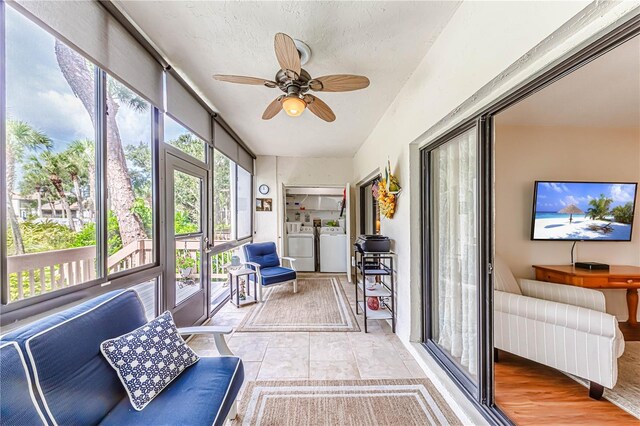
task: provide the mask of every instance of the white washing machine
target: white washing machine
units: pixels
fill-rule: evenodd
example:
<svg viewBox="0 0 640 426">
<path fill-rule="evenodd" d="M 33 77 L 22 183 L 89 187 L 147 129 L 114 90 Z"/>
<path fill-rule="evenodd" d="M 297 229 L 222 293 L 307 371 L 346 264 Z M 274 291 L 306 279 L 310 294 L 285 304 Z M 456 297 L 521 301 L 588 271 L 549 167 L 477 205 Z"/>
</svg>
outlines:
<svg viewBox="0 0 640 426">
<path fill-rule="evenodd" d="M 326 272 L 341 273 L 346 272 L 346 247 L 347 237 L 344 228 L 340 227 L 332 227 L 324 226 L 320 228 L 319 240 L 320 272 Z"/>
<path fill-rule="evenodd" d="M 287 256 L 297 260 L 294 264 L 297 271 L 315 271 L 315 261 L 316 257 L 315 246 L 315 237 L 313 227 L 306 227 L 302 226 L 299 233 L 287 233 Z"/>
</svg>

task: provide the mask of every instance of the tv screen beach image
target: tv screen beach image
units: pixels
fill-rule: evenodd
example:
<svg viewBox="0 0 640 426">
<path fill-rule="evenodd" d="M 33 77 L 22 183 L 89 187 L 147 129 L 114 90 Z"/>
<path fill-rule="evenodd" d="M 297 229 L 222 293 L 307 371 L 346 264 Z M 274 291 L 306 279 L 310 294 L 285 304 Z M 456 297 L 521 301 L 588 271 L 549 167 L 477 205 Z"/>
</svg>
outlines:
<svg viewBox="0 0 640 426">
<path fill-rule="evenodd" d="M 533 223 L 532 236 L 533 240 L 593 240 L 630 241 L 635 207 L 636 183 L 550 182 L 536 182 L 536 194 Z"/>
</svg>

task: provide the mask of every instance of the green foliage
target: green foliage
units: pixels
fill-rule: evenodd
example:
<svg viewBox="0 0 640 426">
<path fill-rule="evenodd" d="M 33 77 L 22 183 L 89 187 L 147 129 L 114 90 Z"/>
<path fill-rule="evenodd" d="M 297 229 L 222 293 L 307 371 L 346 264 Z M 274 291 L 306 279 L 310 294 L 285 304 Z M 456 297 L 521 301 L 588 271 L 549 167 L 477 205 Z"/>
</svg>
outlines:
<svg viewBox="0 0 640 426">
<path fill-rule="evenodd" d="M 183 234 L 193 233 L 199 231 L 199 226 L 198 228 L 197 222 L 192 221 L 188 214 L 182 211 L 176 211 L 174 219 L 174 230 L 176 235 Z"/>
<path fill-rule="evenodd" d="M 227 214 L 231 208 L 231 162 L 228 158 L 216 151 L 214 153 L 214 221 L 217 230 L 218 225 L 227 226 L 219 230 L 226 230 L 230 229 L 230 223 L 226 223 Z"/>
<path fill-rule="evenodd" d="M 111 255 L 121 250 L 123 246 L 118 222 L 117 218 L 113 211 L 109 210 L 108 212 L 107 225 L 108 254 Z"/>
<path fill-rule="evenodd" d="M 65 249 L 71 247 L 76 247 L 73 245 L 75 238 L 74 233 L 66 226 L 50 221 L 38 222 L 26 221 L 19 224 L 23 237 L 26 253 L 33 253 Z"/>
<path fill-rule="evenodd" d="M 200 139 L 191 133 L 185 133 L 177 137 L 179 138 L 166 142 L 169 144 L 194 157 L 199 159 L 204 160 L 205 156 L 205 143 Z"/>
<path fill-rule="evenodd" d="M 593 199 L 589 201 L 590 208 L 586 211 L 586 216 L 593 220 L 604 220 L 606 216 L 610 213 L 609 209 L 611 204 L 613 203 L 613 199 L 607 197 L 602 193 L 598 199 Z"/>
<path fill-rule="evenodd" d="M 96 243 L 96 230 L 95 223 L 88 223 L 78 232 L 75 233 L 74 238 L 73 247 L 81 247 L 95 245 Z"/>
<path fill-rule="evenodd" d="M 152 167 L 152 160 L 151 149 L 148 143 L 140 142 L 137 144 L 131 144 L 124 146 L 125 153 L 129 174 L 136 197 L 147 199 L 150 201 L 151 197 Z"/>
<path fill-rule="evenodd" d="M 631 224 L 633 220 L 633 203 L 631 202 L 626 203 L 626 204 L 613 208 L 611 212 L 613 215 L 615 222 L 626 224 Z"/>
<path fill-rule="evenodd" d="M 115 100 L 117 100 L 120 105 L 126 105 L 128 106 L 137 112 L 141 112 L 146 110 L 149 108 L 149 104 L 144 99 L 140 97 L 117 80 L 110 77 L 107 81 L 108 85 L 107 89 L 110 96 Z"/>
<path fill-rule="evenodd" d="M 153 214 L 152 209 L 143 198 L 136 198 L 132 207 L 132 211 L 141 221 L 145 230 L 145 232 L 148 236 L 152 236 Z"/>
<path fill-rule="evenodd" d="M 186 250 L 177 250 L 176 255 L 176 272 L 180 272 L 185 269 L 189 268 L 193 268 L 196 264 L 196 260 L 192 257 L 190 255 L 189 251 L 185 249 Z"/>
</svg>

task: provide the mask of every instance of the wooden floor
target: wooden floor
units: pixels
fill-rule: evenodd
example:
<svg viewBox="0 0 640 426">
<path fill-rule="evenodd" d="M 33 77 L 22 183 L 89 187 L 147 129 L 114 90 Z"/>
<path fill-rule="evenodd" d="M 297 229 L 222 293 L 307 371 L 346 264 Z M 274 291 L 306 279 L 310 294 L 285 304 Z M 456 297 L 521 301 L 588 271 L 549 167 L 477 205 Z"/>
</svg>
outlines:
<svg viewBox="0 0 640 426">
<path fill-rule="evenodd" d="M 640 325 L 636 326 L 632 326 L 627 322 L 619 322 L 619 327 L 624 336 L 625 341 L 640 341 Z"/>
<path fill-rule="evenodd" d="M 593 425 L 640 425 L 640 421 L 613 404 L 603 399 L 599 401 L 588 398 L 588 389 L 556 370 L 502 351 L 499 352 L 500 361 L 495 365 L 495 393 L 498 406 L 518 425 L 541 425 L 545 424 L 562 425 L 588 424 Z"/>
</svg>

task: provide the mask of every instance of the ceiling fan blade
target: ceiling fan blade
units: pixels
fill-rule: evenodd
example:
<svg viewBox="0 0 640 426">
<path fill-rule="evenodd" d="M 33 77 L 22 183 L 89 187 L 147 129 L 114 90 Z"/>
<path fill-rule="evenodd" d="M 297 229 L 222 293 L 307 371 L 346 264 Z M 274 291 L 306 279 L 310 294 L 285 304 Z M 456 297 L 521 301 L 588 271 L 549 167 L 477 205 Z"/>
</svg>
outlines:
<svg viewBox="0 0 640 426">
<path fill-rule="evenodd" d="M 312 95 L 306 94 L 304 99 L 307 104 L 308 109 L 317 116 L 323 120 L 329 122 L 333 122 L 336 118 L 336 116 L 328 105 L 318 98 Z"/>
<path fill-rule="evenodd" d="M 301 70 L 300 56 L 293 40 L 291 37 L 283 33 L 277 33 L 275 36 L 274 46 L 277 59 L 281 68 L 287 70 L 295 72 L 299 77 Z"/>
<path fill-rule="evenodd" d="M 243 76 L 229 75 L 223 75 L 217 74 L 213 76 L 213 78 L 220 81 L 235 83 L 240 84 L 259 85 L 263 85 L 270 88 L 274 88 L 278 85 L 272 81 L 259 78 Z"/>
<path fill-rule="evenodd" d="M 261 119 L 268 120 L 276 116 L 282 109 L 282 107 L 281 102 L 284 97 L 284 95 L 282 95 L 278 97 L 268 105 L 264 112 Z"/>
<path fill-rule="evenodd" d="M 329 75 L 316 78 L 310 81 L 309 86 L 313 91 L 336 92 L 343 92 L 363 89 L 369 86 L 370 82 L 368 78 L 363 76 L 343 74 L 339 74 L 335 75 Z"/>
</svg>

